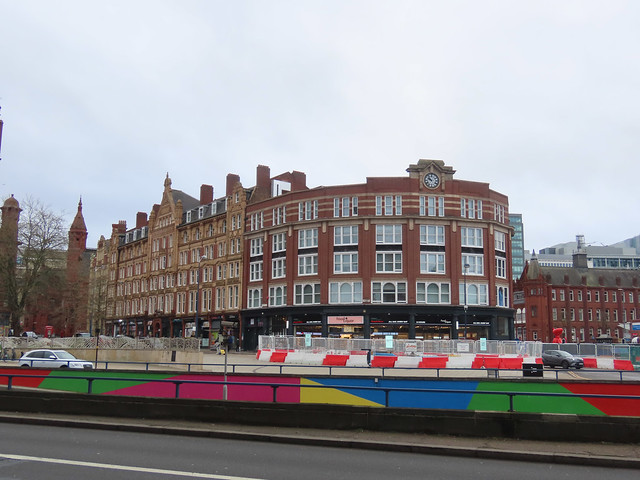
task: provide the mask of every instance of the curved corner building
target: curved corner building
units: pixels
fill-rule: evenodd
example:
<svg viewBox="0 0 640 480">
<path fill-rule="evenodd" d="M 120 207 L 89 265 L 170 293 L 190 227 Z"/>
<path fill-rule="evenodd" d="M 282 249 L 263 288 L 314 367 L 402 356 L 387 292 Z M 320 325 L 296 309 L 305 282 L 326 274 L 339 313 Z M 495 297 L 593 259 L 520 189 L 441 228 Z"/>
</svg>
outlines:
<svg viewBox="0 0 640 480">
<path fill-rule="evenodd" d="M 378 335 L 394 335 L 402 339 L 514 339 L 514 311 L 511 307 L 511 237 L 513 229 L 508 224 L 508 197 L 492 190 L 487 183 L 453 179 L 456 171 L 439 160 L 421 160 L 407 169 L 408 176 L 367 178 L 366 183 L 307 188 L 305 174 L 296 171 L 271 178 L 268 166 L 258 166 L 256 185 L 247 203 L 243 263 L 244 287 L 242 317 L 243 349 L 256 349 L 259 335 L 279 334 L 333 337 L 372 338 Z"/>
</svg>

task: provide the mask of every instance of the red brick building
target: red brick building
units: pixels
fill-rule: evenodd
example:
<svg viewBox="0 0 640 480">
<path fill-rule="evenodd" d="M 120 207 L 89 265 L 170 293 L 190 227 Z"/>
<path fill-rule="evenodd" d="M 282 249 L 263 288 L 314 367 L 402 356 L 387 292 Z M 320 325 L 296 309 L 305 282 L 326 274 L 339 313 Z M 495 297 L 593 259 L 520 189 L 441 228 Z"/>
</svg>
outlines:
<svg viewBox="0 0 640 480">
<path fill-rule="evenodd" d="M 526 265 L 521 277 L 515 281 L 514 306 L 517 310 L 516 334 L 520 339 L 550 342 L 554 339 L 553 329 L 561 327 L 564 331 L 564 339 L 568 342 L 592 342 L 599 338 L 611 338 L 613 342 L 621 341 L 628 332 L 625 326 L 638 319 L 640 286 L 640 274 L 637 270 L 625 269 L 605 269 L 587 268 L 587 254 L 579 251 L 573 255 L 573 267 L 552 267 L 540 266 L 535 255 Z"/>
<path fill-rule="evenodd" d="M 247 203 L 244 242 L 242 327 L 244 349 L 255 349 L 259 335 L 270 334 L 337 336 L 361 338 L 390 334 L 402 338 L 444 339 L 459 338 L 514 339 L 514 312 L 511 306 L 511 228 L 508 223 L 508 197 L 490 189 L 488 184 L 454 179 L 455 170 L 438 160 L 421 160 L 408 168 L 406 177 L 367 178 L 365 183 L 307 188 L 304 173 L 294 172 L 272 177 L 268 167 L 258 166 L 256 185 Z"/>
</svg>

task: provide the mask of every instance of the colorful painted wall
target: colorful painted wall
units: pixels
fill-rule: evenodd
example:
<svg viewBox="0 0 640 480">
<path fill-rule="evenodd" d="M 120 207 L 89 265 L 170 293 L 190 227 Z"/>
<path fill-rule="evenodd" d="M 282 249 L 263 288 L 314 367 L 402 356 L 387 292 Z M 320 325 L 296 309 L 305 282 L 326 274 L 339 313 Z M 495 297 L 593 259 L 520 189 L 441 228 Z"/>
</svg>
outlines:
<svg viewBox="0 0 640 480">
<path fill-rule="evenodd" d="M 496 392 L 516 392 L 513 402 L 514 410 L 519 412 L 564 413 L 587 415 L 640 416 L 640 384 L 599 383 L 595 382 L 563 382 L 555 383 L 530 381 L 526 382 L 457 380 L 418 380 L 324 377 L 236 376 L 228 375 L 228 399 L 234 401 L 272 402 L 274 397 L 273 384 L 277 385 L 277 401 L 289 403 L 319 403 L 381 407 L 386 406 L 416 408 L 501 411 L 509 411 L 509 396 Z M 32 370 L 4 368 L 0 370 L 1 375 L 13 374 L 24 376 L 12 378 L 12 386 L 87 393 L 89 383 L 86 378 L 93 378 L 91 389 L 92 394 L 175 398 L 177 393 L 180 398 L 207 399 L 222 399 L 224 376 L 211 374 L 179 374 L 140 372 L 101 372 Z M 623 398 L 589 398 L 593 395 L 615 395 Z M 416 392 L 415 390 L 446 390 L 449 392 Z M 0 377 L 0 384 L 7 385 L 8 377 Z M 385 387 L 402 390 L 385 392 Z M 540 393 L 555 394 L 550 396 L 535 395 Z M 578 396 L 566 397 L 561 394 L 574 394 Z M 196 383 L 201 382 L 221 382 L 217 384 Z"/>
</svg>

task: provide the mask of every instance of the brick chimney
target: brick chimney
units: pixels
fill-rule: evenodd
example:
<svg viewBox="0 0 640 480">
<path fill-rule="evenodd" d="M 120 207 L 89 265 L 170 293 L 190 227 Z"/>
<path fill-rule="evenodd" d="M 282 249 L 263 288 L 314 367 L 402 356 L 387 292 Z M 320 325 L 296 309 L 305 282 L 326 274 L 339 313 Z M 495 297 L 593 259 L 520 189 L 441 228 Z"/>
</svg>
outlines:
<svg viewBox="0 0 640 480">
<path fill-rule="evenodd" d="M 240 180 L 240 176 L 235 174 L 227 174 L 226 181 L 226 191 L 225 195 L 228 197 L 232 195 L 236 184 L 241 181 Z"/>
<path fill-rule="evenodd" d="M 213 187 L 214 186 L 202 184 L 200 188 L 200 205 L 205 205 L 213 202 L 213 195 L 214 191 Z"/>
<path fill-rule="evenodd" d="M 143 227 L 148 225 L 147 214 L 144 212 L 138 212 L 136 216 L 136 229 L 139 229 Z"/>
<path fill-rule="evenodd" d="M 298 191 L 307 189 L 306 182 L 306 174 L 303 172 L 293 171 L 291 175 L 292 182 L 292 191 Z"/>
</svg>

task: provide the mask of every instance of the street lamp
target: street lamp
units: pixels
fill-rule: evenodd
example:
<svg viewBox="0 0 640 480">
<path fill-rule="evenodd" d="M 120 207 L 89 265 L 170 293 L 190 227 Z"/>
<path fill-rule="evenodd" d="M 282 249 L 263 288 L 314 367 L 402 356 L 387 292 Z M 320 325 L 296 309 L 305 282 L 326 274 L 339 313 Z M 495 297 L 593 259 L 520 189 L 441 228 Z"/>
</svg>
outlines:
<svg viewBox="0 0 640 480">
<path fill-rule="evenodd" d="M 467 284 L 466 280 L 467 272 L 470 267 L 469 263 L 465 263 L 464 266 L 464 270 L 463 274 L 464 278 L 464 338 L 466 341 L 467 335 L 467 312 L 468 308 L 467 301 Z"/>
<path fill-rule="evenodd" d="M 206 255 L 202 255 L 199 259 L 198 263 L 197 280 L 197 292 L 196 299 L 195 330 L 195 339 L 199 338 L 198 320 L 199 312 L 199 308 L 200 286 L 201 268 L 201 264 L 202 260 L 206 260 L 207 259 Z"/>
</svg>

